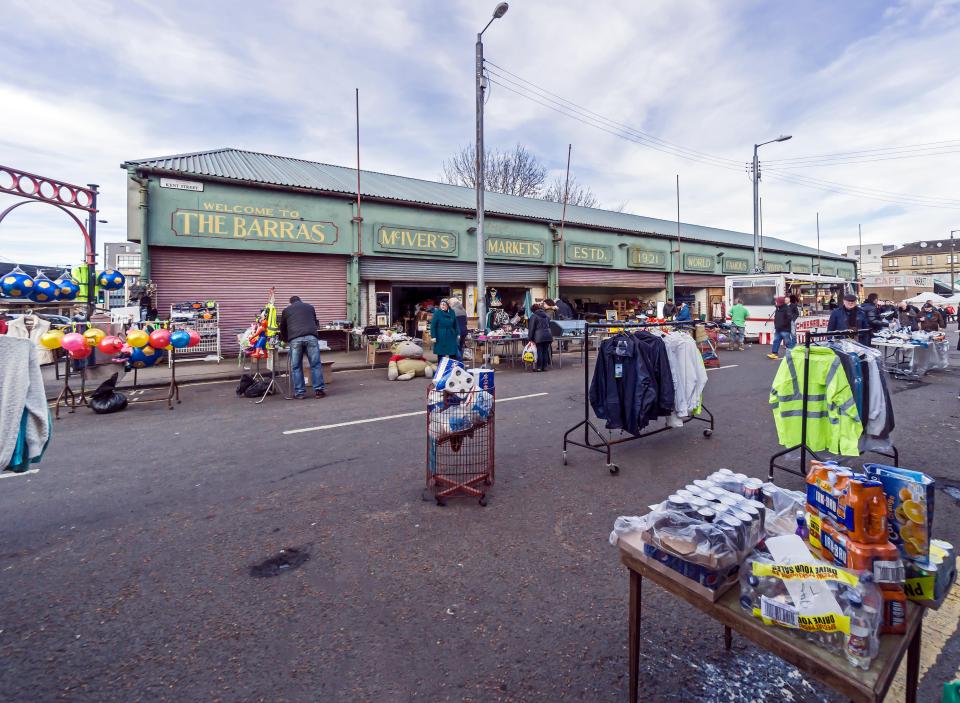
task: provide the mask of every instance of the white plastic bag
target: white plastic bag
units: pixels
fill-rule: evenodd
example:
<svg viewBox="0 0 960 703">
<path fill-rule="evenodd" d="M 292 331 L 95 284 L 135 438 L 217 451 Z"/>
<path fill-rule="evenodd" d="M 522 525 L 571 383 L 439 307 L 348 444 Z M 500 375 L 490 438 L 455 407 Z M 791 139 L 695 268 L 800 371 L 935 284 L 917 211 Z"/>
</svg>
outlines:
<svg viewBox="0 0 960 703">
<path fill-rule="evenodd" d="M 531 341 L 524 348 L 522 356 L 522 361 L 529 363 L 535 363 L 537 360 L 537 353 L 536 344 Z"/>
</svg>

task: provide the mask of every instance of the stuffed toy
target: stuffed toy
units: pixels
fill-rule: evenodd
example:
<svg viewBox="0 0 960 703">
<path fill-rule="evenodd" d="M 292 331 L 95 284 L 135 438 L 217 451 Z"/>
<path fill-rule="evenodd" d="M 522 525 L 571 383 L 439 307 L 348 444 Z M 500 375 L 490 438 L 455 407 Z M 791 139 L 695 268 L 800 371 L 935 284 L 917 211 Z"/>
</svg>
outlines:
<svg viewBox="0 0 960 703">
<path fill-rule="evenodd" d="M 415 342 L 411 340 L 396 342 L 393 347 L 393 355 L 390 359 L 388 366 L 388 380 L 397 380 L 406 381 L 418 376 L 423 376 L 429 379 L 433 377 L 436 367 L 423 357 L 423 349 Z"/>
</svg>

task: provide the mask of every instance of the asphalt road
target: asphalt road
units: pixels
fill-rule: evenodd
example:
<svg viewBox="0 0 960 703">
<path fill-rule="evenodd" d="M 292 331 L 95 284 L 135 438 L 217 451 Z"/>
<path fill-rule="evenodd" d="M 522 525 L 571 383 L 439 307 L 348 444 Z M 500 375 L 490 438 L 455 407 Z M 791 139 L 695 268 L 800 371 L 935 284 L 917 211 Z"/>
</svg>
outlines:
<svg viewBox="0 0 960 703">
<path fill-rule="evenodd" d="M 181 406 L 135 405 L 117 416 L 96 416 L 84 409 L 59 421 L 39 474 L 0 480 L 0 584 L 0 700 L 20 701 L 626 701 L 627 577 L 607 539 L 616 516 L 638 514 L 672 490 L 721 466 L 763 477 L 769 455 L 778 450 L 766 396 L 776 365 L 756 349 L 721 356 L 732 367 L 712 371 L 704 399 L 719 423 L 712 439 L 703 438 L 700 423 L 616 448 L 619 476 L 610 476 L 601 457 L 573 447 L 568 467 L 561 464 L 561 435 L 583 416 L 583 368 L 570 365 L 543 375 L 506 370 L 497 374 L 498 398 L 548 393 L 497 404 L 496 479 L 485 508 L 465 499 L 442 507 L 422 500 L 426 422 L 422 414 L 287 435 L 283 431 L 419 411 L 424 405 L 425 381 L 388 383 L 382 370 L 335 374 L 326 399 L 295 402 L 270 397 L 261 407 L 235 397 L 230 382 L 184 387 Z M 645 701 L 835 700 L 791 667 L 735 637 L 733 656 L 724 653 L 720 627 L 652 586 L 645 589 L 642 670 Z M 960 544 L 960 500 L 940 489 L 960 486 L 958 374 L 948 371 L 919 384 L 896 383 L 894 399 L 902 464 L 927 471 L 938 478 L 936 532 Z M 955 632 L 924 677 L 921 700 L 932 700 L 960 663 L 960 637 Z M 256 568 L 275 556 L 293 562 L 269 578 Z"/>
</svg>

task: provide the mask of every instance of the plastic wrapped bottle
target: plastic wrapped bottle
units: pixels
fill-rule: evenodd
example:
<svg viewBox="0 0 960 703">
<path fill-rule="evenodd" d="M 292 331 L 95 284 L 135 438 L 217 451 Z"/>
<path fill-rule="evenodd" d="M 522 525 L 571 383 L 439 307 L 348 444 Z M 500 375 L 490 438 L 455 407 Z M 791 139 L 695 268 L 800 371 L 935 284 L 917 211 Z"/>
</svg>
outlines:
<svg viewBox="0 0 960 703">
<path fill-rule="evenodd" d="M 847 593 L 847 607 L 844 612 L 850 619 L 849 630 L 844 649 L 847 660 L 853 666 L 868 670 L 872 660 L 871 653 L 872 625 L 869 614 L 863 605 L 862 599 L 858 591 L 852 590 Z"/>
</svg>

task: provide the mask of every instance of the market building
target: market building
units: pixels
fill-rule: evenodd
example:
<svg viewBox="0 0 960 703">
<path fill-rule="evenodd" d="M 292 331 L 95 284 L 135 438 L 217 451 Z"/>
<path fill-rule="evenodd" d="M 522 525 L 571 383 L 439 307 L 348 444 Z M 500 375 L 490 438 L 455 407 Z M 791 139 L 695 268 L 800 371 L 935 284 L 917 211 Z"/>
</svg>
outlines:
<svg viewBox="0 0 960 703">
<path fill-rule="evenodd" d="M 356 169 L 232 149 L 128 161 L 128 239 L 141 245 L 141 279 L 156 284 L 158 311 L 183 300 L 218 300 L 223 328 L 247 326 L 273 286 L 280 301 L 296 293 L 315 305 L 321 320 L 348 320 L 362 324 L 411 324 L 411 313 L 417 303 L 458 293 L 472 315 L 476 310 L 476 259 L 475 190 L 464 187 L 361 170 L 359 213 Z M 488 192 L 485 217 L 486 287 L 506 307 L 533 298 L 568 296 L 582 312 L 601 312 L 615 300 L 663 300 L 668 296 L 691 303 L 694 313 L 712 317 L 722 302 L 724 276 L 753 271 L 752 234 L 681 223 L 678 235 L 676 222 L 570 205 L 563 223 L 561 203 Z M 809 273 L 822 264 L 822 273 L 856 279 L 855 261 L 771 237 L 763 237 L 766 271 Z"/>
</svg>

